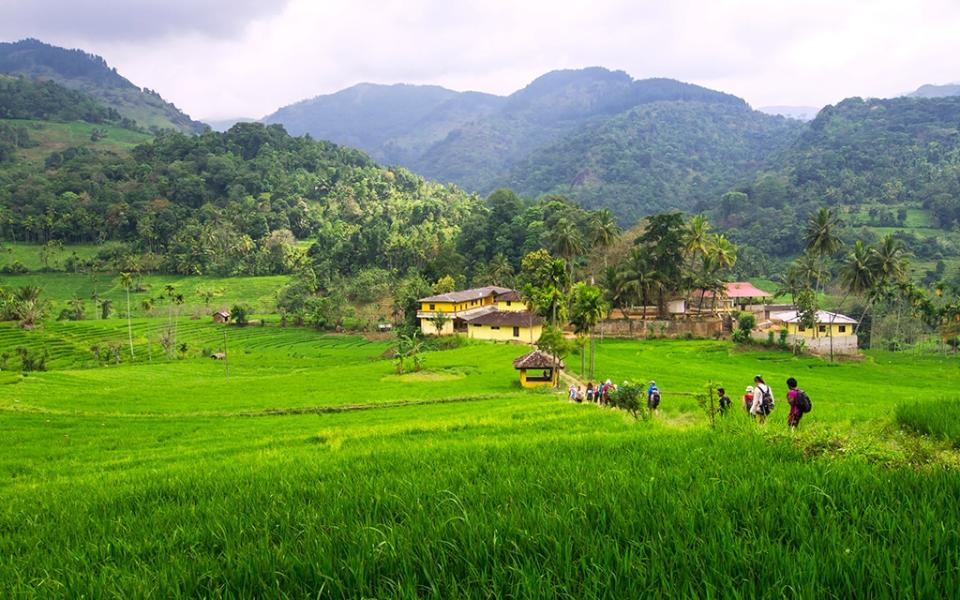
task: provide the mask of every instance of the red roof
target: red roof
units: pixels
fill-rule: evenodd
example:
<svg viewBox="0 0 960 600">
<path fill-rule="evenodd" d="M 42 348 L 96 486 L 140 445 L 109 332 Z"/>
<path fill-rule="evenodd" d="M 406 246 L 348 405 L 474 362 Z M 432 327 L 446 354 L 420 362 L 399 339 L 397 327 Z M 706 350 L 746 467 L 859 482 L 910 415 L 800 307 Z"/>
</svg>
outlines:
<svg viewBox="0 0 960 600">
<path fill-rule="evenodd" d="M 729 282 L 725 284 L 725 296 L 732 299 L 737 298 L 751 298 L 772 297 L 772 294 L 759 289 L 748 282 Z M 709 298 L 713 297 L 713 291 L 705 291 L 704 297 Z M 697 289 L 694 295 L 699 297 L 700 293 Z"/>
</svg>

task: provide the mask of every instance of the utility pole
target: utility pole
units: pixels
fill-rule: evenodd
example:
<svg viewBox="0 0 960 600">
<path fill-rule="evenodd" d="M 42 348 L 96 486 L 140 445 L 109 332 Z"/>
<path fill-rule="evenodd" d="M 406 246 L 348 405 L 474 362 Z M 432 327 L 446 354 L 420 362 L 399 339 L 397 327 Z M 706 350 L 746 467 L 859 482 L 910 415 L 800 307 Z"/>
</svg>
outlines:
<svg viewBox="0 0 960 600">
<path fill-rule="evenodd" d="M 223 333 L 224 337 L 224 356 L 225 374 L 225 378 L 229 381 L 228 351 L 227 346 L 227 332 L 225 328 Z"/>
</svg>

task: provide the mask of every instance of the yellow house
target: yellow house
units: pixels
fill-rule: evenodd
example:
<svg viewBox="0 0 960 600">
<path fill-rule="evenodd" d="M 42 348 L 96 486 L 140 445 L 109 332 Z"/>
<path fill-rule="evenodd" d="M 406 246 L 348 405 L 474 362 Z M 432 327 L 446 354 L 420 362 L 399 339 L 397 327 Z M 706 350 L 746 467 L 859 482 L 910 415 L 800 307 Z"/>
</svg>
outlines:
<svg viewBox="0 0 960 600">
<path fill-rule="evenodd" d="M 542 332 L 543 323 L 539 316 L 527 311 L 503 311 L 495 310 L 472 317 L 467 318 L 467 336 L 471 338 L 498 341 L 515 341 L 532 344 L 538 340 Z"/>
<path fill-rule="evenodd" d="M 857 320 L 844 315 L 827 311 L 816 311 L 816 326 L 812 328 L 804 327 L 800 322 L 798 311 L 785 311 L 770 314 L 770 320 L 786 329 L 789 335 L 801 336 L 805 338 L 814 338 L 831 337 L 831 330 L 834 338 L 854 335 Z"/>
<path fill-rule="evenodd" d="M 542 320 L 536 315 L 528 311 L 519 294 L 513 290 L 496 286 L 488 286 L 440 294 L 419 299 L 420 309 L 417 314 L 421 330 L 425 335 L 448 335 L 459 334 L 470 338 L 499 341 L 515 341 L 533 344 L 542 334 Z"/>
<path fill-rule="evenodd" d="M 520 382 L 522 387 L 526 388 L 547 387 L 556 387 L 559 379 L 559 370 L 565 368 L 565 364 L 552 356 L 539 350 L 535 350 L 513 360 L 514 368 L 520 371 Z M 527 370 L 537 371 L 537 375 L 528 375 Z"/>
</svg>

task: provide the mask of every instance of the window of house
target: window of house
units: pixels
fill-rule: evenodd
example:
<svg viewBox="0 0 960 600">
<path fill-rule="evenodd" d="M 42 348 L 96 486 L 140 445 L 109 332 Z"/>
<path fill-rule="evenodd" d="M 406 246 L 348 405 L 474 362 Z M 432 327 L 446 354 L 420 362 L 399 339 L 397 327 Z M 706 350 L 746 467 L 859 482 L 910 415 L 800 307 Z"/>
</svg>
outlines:
<svg viewBox="0 0 960 600">
<path fill-rule="evenodd" d="M 840 325 L 839 328 L 839 332 L 841 333 L 845 333 L 846 331 L 846 325 Z"/>
<path fill-rule="evenodd" d="M 512 303 L 511 301 L 507 301 L 506 303 L 507 307 L 510 307 Z"/>
<path fill-rule="evenodd" d="M 498 326 L 491 326 L 491 329 L 494 330 L 498 330 L 501 328 Z"/>
<path fill-rule="evenodd" d="M 804 326 L 800 325 L 798 328 L 798 329 L 800 332 L 804 332 L 806 328 Z"/>
<path fill-rule="evenodd" d="M 818 331 L 822 333 L 825 332 L 826 332 L 826 326 L 824 325 L 819 325 L 818 327 Z"/>
<path fill-rule="evenodd" d="M 514 326 L 513 329 L 513 337 L 519 337 L 520 333 L 520 329 L 518 326 Z"/>
<path fill-rule="evenodd" d="M 429 306 L 429 310 L 434 311 L 436 309 L 436 305 L 434 304 L 430 304 Z"/>
</svg>

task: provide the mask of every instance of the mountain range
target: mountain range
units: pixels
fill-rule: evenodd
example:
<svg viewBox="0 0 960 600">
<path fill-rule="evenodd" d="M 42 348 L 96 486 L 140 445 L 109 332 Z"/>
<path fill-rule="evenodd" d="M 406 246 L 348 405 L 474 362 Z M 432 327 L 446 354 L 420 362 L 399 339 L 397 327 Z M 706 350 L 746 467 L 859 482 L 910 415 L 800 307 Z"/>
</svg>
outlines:
<svg viewBox="0 0 960 600">
<path fill-rule="evenodd" d="M 662 208 L 689 208 L 701 200 L 723 192 L 723 188 L 756 167 L 799 133 L 799 123 L 754 111 L 739 97 L 679 81 L 661 78 L 636 80 L 624 72 L 597 67 L 549 72 L 509 96 L 454 91 L 437 86 L 363 84 L 287 106 L 264 118 L 265 123 L 280 123 L 293 134 L 304 134 L 363 149 L 380 162 L 403 165 L 424 176 L 485 194 L 500 186 L 510 186 L 529 196 L 563 192 L 590 206 L 611 206 L 626 220 Z"/>
<path fill-rule="evenodd" d="M 174 105 L 164 100 L 157 92 L 136 86 L 108 65 L 104 58 L 76 49 L 70 50 L 50 45 L 35 39 L 26 39 L 10 43 L 0 43 L 0 74 L 19 75 L 33 80 L 52 81 L 65 87 L 85 93 L 147 130 L 175 129 L 186 132 L 198 132 L 203 130 L 204 124 L 193 120 Z"/>
<path fill-rule="evenodd" d="M 594 68 L 549 72 L 508 96 L 450 90 L 439 86 L 363 84 L 284 107 L 263 119 L 296 135 L 305 134 L 363 150 L 380 163 L 403 166 L 423 176 L 483 194 L 507 186 L 527 197 L 560 193 L 589 208 L 608 208 L 626 225 L 645 215 L 669 209 L 700 211 L 717 209 L 726 191 L 742 190 L 755 206 L 770 210 L 768 220 L 784 219 L 785 208 L 809 210 L 815 203 L 858 205 L 923 206 L 935 226 L 949 229 L 960 211 L 950 198 L 960 193 L 951 182 L 958 168 L 960 107 L 953 99 L 959 85 L 923 86 L 911 94 L 890 101 L 851 99 L 821 109 L 809 123 L 782 115 L 809 117 L 816 108 L 771 107 L 758 111 L 736 96 L 671 79 L 634 79 L 625 72 Z M 62 122 L 77 118 L 126 128 L 131 120 L 147 131 L 169 128 L 195 133 L 205 128 L 151 91 L 138 88 L 99 57 L 79 50 L 66 50 L 32 40 L 0 45 L 0 72 L 24 77 L 31 85 L 9 80 L 4 91 L 12 105 L 5 118 L 18 118 L 43 108 Z M 731 227 L 746 214 L 729 203 L 721 212 Z M 23 151 L 20 140 L 6 140 L 7 156 Z M 49 86 L 62 85 L 92 98 L 74 97 Z M 245 118 L 212 124 L 224 129 Z M 29 100 L 44 94 L 46 105 Z M 121 116 L 103 112 L 97 102 Z"/>
</svg>

